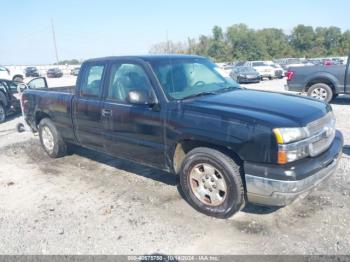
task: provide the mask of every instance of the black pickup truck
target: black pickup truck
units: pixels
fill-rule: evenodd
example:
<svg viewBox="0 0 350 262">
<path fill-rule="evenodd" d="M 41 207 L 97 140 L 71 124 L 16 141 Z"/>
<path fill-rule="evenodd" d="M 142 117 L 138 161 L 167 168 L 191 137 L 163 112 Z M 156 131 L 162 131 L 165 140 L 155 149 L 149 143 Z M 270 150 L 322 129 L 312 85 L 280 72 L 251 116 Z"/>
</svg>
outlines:
<svg viewBox="0 0 350 262">
<path fill-rule="evenodd" d="M 47 86 L 46 78 L 38 77 L 31 80 L 26 84 L 4 79 L 0 79 L 0 123 L 5 122 L 7 116 L 11 114 L 20 112 L 21 110 L 20 103 L 20 99 L 18 90 L 18 86 L 21 85 L 20 87 L 21 89 L 26 88 L 42 88 Z"/>
<path fill-rule="evenodd" d="M 308 94 L 308 96 L 324 101 L 329 102 L 340 94 L 350 94 L 350 72 L 349 68 L 350 60 L 350 53 L 346 65 L 316 66 L 293 67 L 286 73 L 287 77 L 287 81 L 286 90 L 291 91 L 300 92 L 304 92 Z"/>
<path fill-rule="evenodd" d="M 223 218 L 229 217 L 244 207 L 247 201 L 261 205 L 284 206 L 306 193 L 335 172 L 343 144 L 342 134 L 335 129 L 335 118 L 330 105 L 310 98 L 241 89 L 237 83 L 223 77 L 212 62 L 202 57 L 179 55 L 159 56 L 111 57 L 89 60 L 84 62 L 79 73 L 75 88 L 29 89 L 24 92 L 22 101 L 26 120 L 34 132 L 39 132 L 40 141 L 47 154 L 53 158 L 64 156 L 68 147 L 74 144 L 178 174 L 184 197 L 194 208 L 208 215 Z"/>
</svg>

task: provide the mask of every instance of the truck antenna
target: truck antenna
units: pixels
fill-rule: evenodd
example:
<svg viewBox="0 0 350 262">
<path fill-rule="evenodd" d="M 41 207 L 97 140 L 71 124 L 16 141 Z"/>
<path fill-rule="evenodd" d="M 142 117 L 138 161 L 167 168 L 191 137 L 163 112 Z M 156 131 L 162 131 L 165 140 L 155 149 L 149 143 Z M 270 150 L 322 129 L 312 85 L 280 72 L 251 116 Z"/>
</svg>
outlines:
<svg viewBox="0 0 350 262">
<path fill-rule="evenodd" d="M 58 53 L 57 48 L 56 40 L 55 31 L 53 20 L 51 17 L 51 21 L 52 31 L 53 41 L 55 53 L 57 64 L 59 63 Z"/>
</svg>

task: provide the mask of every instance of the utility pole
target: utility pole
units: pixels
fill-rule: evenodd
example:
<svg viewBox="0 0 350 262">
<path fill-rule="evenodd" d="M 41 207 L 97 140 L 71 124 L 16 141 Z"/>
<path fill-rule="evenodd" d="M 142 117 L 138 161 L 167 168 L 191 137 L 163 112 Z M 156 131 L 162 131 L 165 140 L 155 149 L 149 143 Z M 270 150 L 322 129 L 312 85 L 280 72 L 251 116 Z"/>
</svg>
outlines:
<svg viewBox="0 0 350 262">
<path fill-rule="evenodd" d="M 58 65 L 59 61 L 57 47 L 55 33 L 54 25 L 53 20 L 54 19 L 51 19 L 52 33 L 53 37 L 53 41 L 55 53 L 57 63 Z"/>
</svg>

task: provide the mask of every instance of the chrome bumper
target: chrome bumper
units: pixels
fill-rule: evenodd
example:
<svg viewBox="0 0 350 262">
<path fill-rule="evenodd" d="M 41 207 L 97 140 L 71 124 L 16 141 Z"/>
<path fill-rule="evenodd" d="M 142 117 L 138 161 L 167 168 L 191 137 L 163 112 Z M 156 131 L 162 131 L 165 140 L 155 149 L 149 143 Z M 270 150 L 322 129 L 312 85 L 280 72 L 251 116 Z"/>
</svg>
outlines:
<svg viewBox="0 0 350 262">
<path fill-rule="evenodd" d="M 312 189 L 316 187 L 325 180 L 336 171 L 337 167 L 341 154 L 340 152 L 337 157 L 326 167 L 320 171 L 304 179 L 295 181 L 290 181 L 278 180 L 255 176 L 247 174 L 245 176 L 247 192 L 248 201 L 252 203 L 264 205 L 275 206 L 284 206 L 289 204 L 301 196 L 306 196 Z"/>
</svg>

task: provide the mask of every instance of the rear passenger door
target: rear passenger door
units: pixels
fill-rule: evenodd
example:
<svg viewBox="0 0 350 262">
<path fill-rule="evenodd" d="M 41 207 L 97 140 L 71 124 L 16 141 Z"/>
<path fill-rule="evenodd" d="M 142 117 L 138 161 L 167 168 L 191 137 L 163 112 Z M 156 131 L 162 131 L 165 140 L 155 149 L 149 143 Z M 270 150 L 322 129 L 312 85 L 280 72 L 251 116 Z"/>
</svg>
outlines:
<svg viewBox="0 0 350 262">
<path fill-rule="evenodd" d="M 106 84 L 105 92 L 105 100 L 103 104 L 103 113 L 102 120 L 106 136 L 106 149 L 110 154 L 159 167 L 163 167 L 164 162 L 163 124 L 161 120 L 161 109 L 152 106 L 148 104 L 132 104 L 128 102 L 127 96 L 130 91 L 141 90 L 156 100 L 155 92 L 143 65 L 132 61 L 117 61 L 110 64 L 109 80 Z"/>
<path fill-rule="evenodd" d="M 102 121 L 101 117 L 102 99 L 101 101 L 103 86 L 103 81 L 106 70 L 106 63 L 90 63 L 85 66 L 80 83 L 78 93 L 74 96 L 73 103 L 73 121 L 77 138 L 81 145 L 96 149 L 103 149 L 105 143 L 104 139 Z"/>
</svg>

